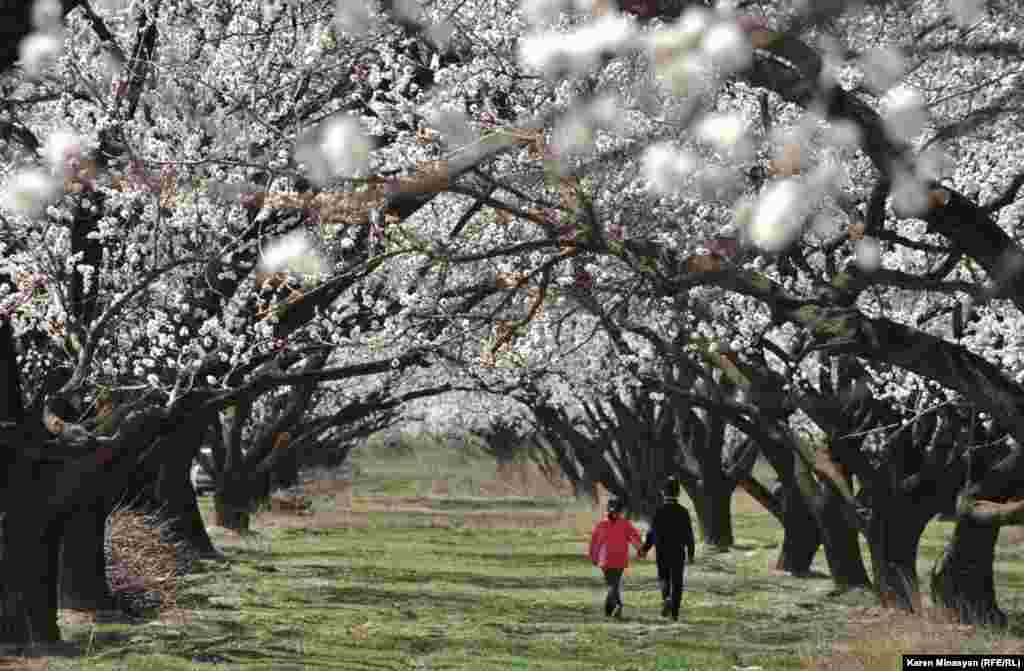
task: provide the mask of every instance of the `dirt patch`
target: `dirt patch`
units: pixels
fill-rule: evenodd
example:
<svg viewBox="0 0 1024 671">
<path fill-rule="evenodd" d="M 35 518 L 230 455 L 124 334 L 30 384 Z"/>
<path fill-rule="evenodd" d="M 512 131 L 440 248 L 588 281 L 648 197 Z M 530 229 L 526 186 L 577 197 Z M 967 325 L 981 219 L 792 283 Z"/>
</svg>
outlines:
<svg viewBox="0 0 1024 671">
<path fill-rule="evenodd" d="M 1008 526 L 1010 527 L 1005 527 L 1001 530 L 1000 541 L 1001 544 L 1012 545 L 1016 545 L 1024 543 L 1024 527 L 1020 526 Z"/>
<path fill-rule="evenodd" d="M 902 668 L 902 655 L 907 653 L 930 654 L 955 654 L 964 650 L 968 643 L 980 634 L 976 627 L 955 623 L 942 609 L 926 608 L 921 615 L 912 615 L 876 607 L 851 610 L 847 623 L 847 635 L 833 645 L 829 654 L 820 658 L 806 660 L 804 668 L 813 671 L 840 669 L 847 671 L 873 671 Z M 986 652 L 993 654 L 1024 654 L 1024 641 L 985 638 Z"/>
<path fill-rule="evenodd" d="M 744 490 L 738 489 L 733 493 L 732 504 L 732 510 L 733 514 L 744 514 L 761 513 L 766 512 L 764 506 Z"/>
<path fill-rule="evenodd" d="M 589 534 L 596 520 L 593 513 L 584 511 L 542 511 L 524 510 L 451 512 L 432 509 L 427 498 L 405 497 L 398 501 L 391 499 L 386 502 L 357 500 L 360 509 L 327 511 L 301 517 L 270 512 L 258 515 L 254 521 L 253 528 L 323 528 L 327 529 L 368 528 L 371 522 L 371 513 L 387 512 L 420 515 L 427 526 L 440 528 L 502 529 L 558 528 L 571 530 L 582 535 Z M 400 500 L 406 501 L 406 505 L 401 505 Z"/>
<path fill-rule="evenodd" d="M 31 658 L 14 656 L 0 656 L 0 671 L 12 671 L 16 670 L 23 671 L 46 671 L 50 668 L 46 659 L 42 658 L 35 659 Z"/>
<path fill-rule="evenodd" d="M 569 497 L 574 495 L 574 489 L 571 483 L 559 474 L 534 463 L 528 462 L 518 463 L 498 463 L 494 479 L 480 483 L 479 489 L 481 496 Z"/>
</svg>

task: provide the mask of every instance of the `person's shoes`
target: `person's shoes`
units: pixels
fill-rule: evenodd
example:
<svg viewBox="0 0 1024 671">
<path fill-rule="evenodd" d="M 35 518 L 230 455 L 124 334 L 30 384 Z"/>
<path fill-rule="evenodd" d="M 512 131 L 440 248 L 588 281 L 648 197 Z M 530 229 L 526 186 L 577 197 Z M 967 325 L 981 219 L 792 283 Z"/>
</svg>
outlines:
<svg viewBox="0 0 1024 671">
<path fill-rule="evenodd" d="M 675 612 L 671 614 L 671 616 L 673 621 L 678 622 L 679 618 L 679 613 Z"/>
<path fill-rule="evenodd" d="M 661 616 L 664 617 L 668 617 L 670 614 L 670 607 L 668 603 L 663 603 L 663 606 L 661 612 Z"/>
<path fill-rule="evenodd" d="M 614 609 L 615 608 L 607 604 L 605 606 L 605 614 L 606 618 L 611 616 Z"/>
<path fill-rule="evenodd" d="M 623 605 L 621 603 L 616 606 L 612 612 L 612 616 L 616 619 L 620 619 L 620 621 L 622 617 Z"/>
</svg>

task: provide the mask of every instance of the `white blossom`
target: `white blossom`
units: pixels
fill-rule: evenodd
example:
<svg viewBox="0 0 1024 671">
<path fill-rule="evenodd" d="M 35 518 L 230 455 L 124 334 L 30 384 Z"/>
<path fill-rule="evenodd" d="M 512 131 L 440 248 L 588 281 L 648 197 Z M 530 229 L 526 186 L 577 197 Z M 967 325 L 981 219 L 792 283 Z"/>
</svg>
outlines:
<svg viewBox="0 0 1024 671">
<path fill-rule="evenodd" d="M 69 159 L 74 159 L 81 156 L 82 148 L 80 139 L 73 131 L 62 129 L 51 134 L 46 142 L 43 152 L 47 162 L 51 168 L 57 171 L 63 171 L 67 165 Z"/>
<path fill-rule="evenodd" d="M 522 0 L 521 5 L 521 11 L 529 23 L 534 24 L 542 24 L 552 22 L 557 20 L 560 14 L 565 8 L 565 0 Z"/>
<path fill-rule="evenodd" d="M 32 217 L 40 215 L 51 201 L 58 195 L 58 185 L 50 176 L 39 170 L 33 169 L 19 172 L 12 176 L 4 188 L 2 199 L 2 204 L 4 208 L 21 215 Z"/>
<path fill-rule="evenodd" d="M 643 158 L 643 174 L 653 190 L 660 193 L 670 193 L 678 189 L 679 183 L 694 172 L 698 166 L 698 162 L 696 158 L 687 152 L 680 151 L 667 143 L 659 143 L 646 148 Z"/>
<path fill-rule="evenodd" d="M 768 252 L 774 253 L 782 251 L 792 243 L 801 232 L 806 211 L 806 200 L 804 190 L 800 182 L 794 179 L 784 179 L 767 188 L 758 201 L 749 230 L 750 238 L 755 245 Z"/>
<path fill-rule="evenodd" d="M 870 273 L 878 269 L 881 265 L 881 248 L 877 239 L 872 237 L 865 236 L 856 242 L 855 251 L 855 261 L 857 265 L 862 271 Z"/>
<path fill-rule="evenodd" d="M 864 71 L 865 83 L 877 93 L 883 93 L 898 83 L 904 77 L 906 70 L 905 59 L 899 51 L 889 47 L 875 48 L 864 56 L 861 63 Z"/>
<path fill-rule="evenodd" d="M 697 124 L 694 130 L 698 138 L 712 145 L 715 149 L 724 153 L 742 152 L 745 142 L 746 123 L 739 114 L 713 114 L 705 117 Z"/>
<path fill-rule="evenodd" d="M 523 67 L 539 71 L 549 78 L 557 78 L 567 73 L 584 73 L 597 66 L 602 55 L 618 53 L 632 46 L 636 33 L 636 26 L 632 21 L 620 15 L 606 15 L 569 34 L 554 31 L 531 35 L 519 41 L 519 60 Z"/>
<path fill-rule="evenodd" d="M 34 32 L 22 39 L 19 45 L 19 57 L 22 67 L 30 77 L 38 77 L 47 69 L 53 65 L 60 56 L 62 51 L 62 43 L 60 37 L 52 32 Z"/>
<path fill-rule="evenodd" d="M 264 272 L 271 273 L 286 271 L 310 275 L 320 275 L 326 271 L 326 263 L 316 250 L 314 242 L 308 234 L 303 231 L 294 231 L 275 240 L 264 248 L 260 266 Z"/>
<path fill-rule="evenodd" d="M 338 175 L 351 176 L 366 170 L 371 145 L 357 120 L 351 117 L 338 117 L 328 122 L 324 131 L 323 142 L 323 149 L 331 170 Z"/>
<path fill-rule="evenodd" d="M 366 0 L 337 0 L 335 14 L 335 24 L 340 31 L 353 35 L 358 35 L 367 32 L 372 26 L 373 14 Z"/>
<path fill-rule="evenodd" d="M 724 74 L 728 75 L 748 68 L 753 60 L 753 50 L 749 39 L 740 29 L 736 23 L 731 21 L 726 21 L 717 24 L 709 29 L 704 37 L 702 45 L 703 51 L 711 64 Z"/>
<path fill-rule="evenodd" d="M 883 119 L 886 131 L 894 140 L 908 142 L 912 140 L 923 130 L 929 119 L 928 113 L 922 98 L 916 90 L 907 86 L 900 86 L 890 92 L 887 97 Z"/>
<path fill-rule="evenodd" d="M 955 22 L 962 27 L 967 27 L 985 17 L 986 5 L 985 0 L 948 0 L 949 11 L 953 16 Z"/>
<path fill-rule="evenodd" d="M 59 0 L 35 0 L 32 9 L 32 23 L 35 28 L 43 31 L 56 29 L 60 27 L 62 19 L 62 8 Z"/>
</svg>

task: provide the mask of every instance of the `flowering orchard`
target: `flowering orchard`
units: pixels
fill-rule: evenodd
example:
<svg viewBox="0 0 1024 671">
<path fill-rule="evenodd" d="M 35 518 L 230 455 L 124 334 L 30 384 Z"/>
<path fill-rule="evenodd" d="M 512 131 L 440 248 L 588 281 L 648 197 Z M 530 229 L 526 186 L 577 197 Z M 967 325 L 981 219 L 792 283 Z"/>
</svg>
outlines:
<svg viewBox="0 0 1024 671">
<path fill-rule="evenodd" d="M 780 565 L 799 574 L 823 543 L 838 583 L 868 583 L 855 538 L 870 540 L 873 584 L 886 602 L 913 609 L 918 583 L 913 561 L 923 524 L 959 499 L 957 530 L 932 592 L 967 619 L 1001 620 L 991 581 L 965 578 L 958 564 L 989 560 L 999 525 L 1019 522 L 1024 364 L 1019 345 L 1022 299 L 1019 186 L 1022 12 L 1013 2 L 707 2 L 657 0 L 415 0 L 281 2 L 152 0 L 63 3 L 39 0 L 10 24 L 19 48 L 4 61 L 2 208 L 7 278 L 4 312 L 21 341 L 20 369 L 49 440 L 114 449 L 104 463 L 140 458 L 158 475 L 118 486 L 144 490 L 183 519 L 199 515 L 186 479 L 193 450 L 169 451 L 169 444 L 211 444 L 221 522 L 238 527 L 292 446 L 329 443 L 374 427 L 405 402 L 460 388 L 502 393 L 523 402 L 564 470 L 623 487 L 642 469 L 678 468 L 693 477 L 706 531 L 727 512 L 732 487 L 744 486 L 780 516 L 786 536 Z M 779 495 L 749 477 L 752 449 L 762 450 L 780 474 Z M 629 426 L 651 411 L 660 429 L 643 441 L 630 440 Z M 653 448 L 682 451 L 657 463 L 641 458 Z M 906 501 L 925 501 L 912 518 L 900 514 Z M 737 444 L 752 448 L 720 450 L 726 428 Z"/>
</svg>

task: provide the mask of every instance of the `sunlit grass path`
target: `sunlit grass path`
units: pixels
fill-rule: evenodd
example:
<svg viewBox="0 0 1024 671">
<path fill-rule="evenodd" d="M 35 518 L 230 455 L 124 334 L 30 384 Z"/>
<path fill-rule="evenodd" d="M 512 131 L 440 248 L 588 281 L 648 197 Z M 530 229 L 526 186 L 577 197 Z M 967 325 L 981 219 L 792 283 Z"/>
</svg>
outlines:
<svg viewBox="0 0 1024 671">
<path fill-rule="evenodd" d="M 384 488 L 407 505 L 371 506 L 357 496 L 358 516 L 334 512 L 330 499 L 317 500 L 317 514 L 307 518 L 263 517 L 254 536 L 239 538 L 213 532 L 231 561 L 226 567 L 210 565 L 187 579 L 181 601 L 189 620 L 135 624 L 67 625 L 63 632 L 86 652 L 77 658 L 51 660 L 51 669 L 366 669 L 497 669 L 659 671 L 760 666 L 764 670 L 804 668 L 831 651 L 853 617 L 874 606 L 874 598 L 860 593 L 828 599 L 832 584 L 827 578 L 797 579 L 772 571 L 781 532 L 772 518 L 741 497 L 735 503 L 737 547 L 727 555 L 698 552 L 698 563 L 690 568 L 681 621 L 675 625 L 660 618 L 654 562 L 636 562 L 627 577 L 625 621 L 616 622 L 603 617 L 601 576 L 583 556 L 584 542 L 595 515 L 587 504 L 555 499 L 491 499 L 455 494 L 426 497 L 416 469 L 402 467 L 403 485 L 372 472 L 360 494 L 379 495 Z M 997 566 L 1001 605 L 1013 614 L 1022 612 L 1024 545 L 1004 541 L 1000 547 Z M 924 580 L 950 525 L 933 524 L 925 538 L 919 569 Z M 991 642 L 980 634 L 970 644 L 982 652 Z M 877 645 L 860 641 L 860 657 L 872 654 Z M 827 572 L 821 555 L 815 568 Z"/>
</svg>

